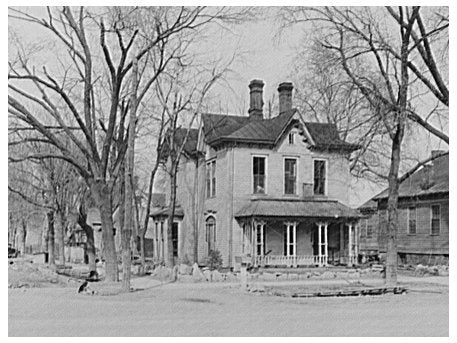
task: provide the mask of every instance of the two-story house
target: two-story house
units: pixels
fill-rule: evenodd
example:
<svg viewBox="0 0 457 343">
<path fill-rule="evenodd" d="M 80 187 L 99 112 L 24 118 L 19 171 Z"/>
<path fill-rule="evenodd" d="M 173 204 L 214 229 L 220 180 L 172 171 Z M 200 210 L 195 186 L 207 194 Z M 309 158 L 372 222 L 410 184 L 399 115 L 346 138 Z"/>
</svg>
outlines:
<svg viewBox="0 0 457 343">
<path fill-rule="evenodd" d="M 203 263 L 210 250 L 219 250 L 223 258 L 224 265 L 233 267 L 236 256 L 249 256 L 255 265 L 282 266 L 325 265 L 329 263 L 355 264 L 357 260 L 358 232 L 357 222 L 360 213 L 348 207 L 350 178 L 349 155 L 359 147 L 341 140 L 335 124 L 306 122 L 302 113 L 292 108 L 292 84 L 288 82 L 279 84 L 279 113 L 269 120 L 263 117 L 263 81 L 253 80 L 250 84 L 250 106 L 248 116 L 202 114 L 199 129 L 191 131 L 179 166 L 177 186 L 177 209 L 172 232 L 176 242 L 174 252 L 178 259 Z M 166 207 L 156 208 L 152 214 L 154 226 L 147 235 L 155 241 L 155 258 L 162 259 L 165 253 Z M 167 192 L 167 184 L 161 180 L 162 192 Z"/>
</svg>

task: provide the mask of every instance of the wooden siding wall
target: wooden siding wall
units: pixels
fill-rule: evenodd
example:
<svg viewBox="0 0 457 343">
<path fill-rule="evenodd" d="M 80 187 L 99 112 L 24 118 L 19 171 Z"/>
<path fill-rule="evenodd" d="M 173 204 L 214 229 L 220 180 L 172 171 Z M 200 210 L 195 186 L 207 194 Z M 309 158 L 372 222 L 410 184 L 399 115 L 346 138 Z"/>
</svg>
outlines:
<svg viewBox="0 0 457 343">
<path fill-rule="evenodd" d="M 422 254 L 449 254 L 449 203 L 448 199 L 436 199 L 432 200 L 416 200 L 400 201 L 399 206 L 399 223 L 397 235 L 397 245 L 399 253 Z M 382 208 L 379 212 L 379 225 L 378 240 L 380 251 L 385 252 L 386 247 L 387 211 L 388 210 Z M 439 235 L 431 235 L 431 205 L 440 205 L 441 209 L 441 222 Z M 412 235 L 408 233 L 408 207 L 416 207 L 417 218 L 416 225 L 416 234 Z"/>
</svg>

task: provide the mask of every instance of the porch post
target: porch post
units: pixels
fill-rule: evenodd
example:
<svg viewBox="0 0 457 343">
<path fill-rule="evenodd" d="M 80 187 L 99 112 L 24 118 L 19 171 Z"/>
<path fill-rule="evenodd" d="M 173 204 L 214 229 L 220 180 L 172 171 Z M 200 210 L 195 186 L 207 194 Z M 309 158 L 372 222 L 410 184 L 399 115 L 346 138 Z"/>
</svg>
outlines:
<svg viewBox="0 0 457 343">
<path fill-rule="evenodd" d="M 160 262 L 162 260 L 163 254 L 162 234 L 162 232 L 163 222 L 158 222 L 157 231 L 158 231 L 157 235 L 158 237 L 158 241 L 157 258 Z"/>
<path fill-rule="evenodd" d="M 316 224 L 318 225 L 318 263 L 320 267 L 322 264 L 322 243 L 321 226 L 322 226 L 321 223 Z"/>
<path fill-rule="evenodd" d="M 349 224 L 348 225 L 348 261 L 348 265 L 352 265 L 352 247 L 353 249 L 352 242 L 352 223 L 351 223 Z"/>
<path fill-rule="evenodd" d="M 326 221 L 324 224 L 324 261 L 324 265 L 327 265 L 328 261 L 328 234 L 327 230 L 328 228 L 328 224 Z"/>
<path fill-rule="evenodd" d="M 163 246 L 162 248 L 163 256 L 162 256 L 164 263 L 168 257 L 169 252 L 168 251 L 168 222 L 167 220 L 162 223 L 164 223 L 163 227 L 164 227 L 162 235 L 163 241 Z"/>
<path fill-rule="evenodd" d="M 296 265 L 296 253 L 297 243 L 296 236 L 297 238 L 296 232 L 296 228 L 297 224 L 295 221 L 293 224 L 293 243 L 294 241 L 293 249 L 294 261 Z"/>
<path fill-rule="evenodd" d="M 339 259 L 341 264 L 343 259 L 345 255 L 344 252 L 345 248 L 344 250 L 345 245 L 344 238 L 344 223 L 341 223 L 339 228 L 340 232 L 340 246 Z"/>
<path fill-rule="evenodd" d="M 356 223 L 354 229 L 355 229 L 354 236 L 354 246 L 355 264 L 359 263 L 358 262 L 358 247 L 359 239 L 358 235 L 359 231 L 359 227 L 358 223 Z"/>
<path fill-rule="evenodd" d="M 289 223 L 285 223 L 286 227 L 286 256 L 289 257 L 290 255 L 290 248 L 289 250 L 290 242 L 290 225 Z"/>
<path fill-rule="evenodd" d="M 253 245 L 252 243 L 253 253 L 254 261 L 254 265 L 257 266 L 257 226 L 255 221 L 253 221 L 252 229 L 253 233 L 252 237 Z"/>
<path fill-rule="evenodd" d="M 153 224 L 153 255 L 154 259 L 157 259 L 158 255 L 158 222 L 154 221 Z"/>
<path fill-rule="evenodd" d="M 261 242 L 261 256 L 263 257 L 265 253 L 264 248 L 265 247 L 264 240 L 264 231 L 265 225 L 263 222 L 260 227 L 261 233 L 260 231 L 261 235 L 261 238 L 260 236 Z"/>
</svg>

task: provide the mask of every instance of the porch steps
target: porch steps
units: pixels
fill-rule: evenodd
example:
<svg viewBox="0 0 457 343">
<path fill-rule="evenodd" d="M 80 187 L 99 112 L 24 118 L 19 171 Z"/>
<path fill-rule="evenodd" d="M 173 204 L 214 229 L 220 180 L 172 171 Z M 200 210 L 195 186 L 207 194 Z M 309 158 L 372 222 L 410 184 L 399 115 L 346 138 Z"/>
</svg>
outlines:
<svg viewBox="0 0 457 343">
<path fill-rule="evenodd" d="M 403 287 L 379 287 L 377 288 L 355 289 L 339 290 L 325 291 L 321 292 L 303 293 L 294 293 L 289 296 L 296 298 L 323 297 L 336 297 L 359 296 L 373 295 L 394 294 L 407 294 L 407 288 Z M 277 295 L 288 296 L 285 294 L 274 293 Z"/>
</svg>

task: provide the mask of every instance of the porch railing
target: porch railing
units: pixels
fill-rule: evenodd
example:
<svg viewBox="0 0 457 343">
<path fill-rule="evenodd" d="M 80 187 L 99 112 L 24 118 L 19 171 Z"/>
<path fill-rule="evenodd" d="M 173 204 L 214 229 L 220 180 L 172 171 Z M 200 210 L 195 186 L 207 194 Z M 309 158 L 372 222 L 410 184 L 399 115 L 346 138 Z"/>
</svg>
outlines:
<svg viewBox="0 0 457 343">
<path fill-rule="evenodd" d="M 320 265 L 327 265 L 327 256 L 300 255 L 293 256 L 271 255 L 265 256 L 254 256 L 254 266 L 285 266 L 289 267 L 293 266 Z"/>
<path fill-rule="evenodd" d="M 308 266 L 315 265 L 324 266 L 328 264 L 328 256 L 299 255 L 295 256 L 271 255 L 265 256 L 255 256 L 253 259 L 254 266 L 284 266 L 289 267 L 304 266 Z M 357 264 L 357 256 L 347 256 L 342 259 L 343 263 L 347 262 L 346 263 L 352 266 Z"/>
</svg>

